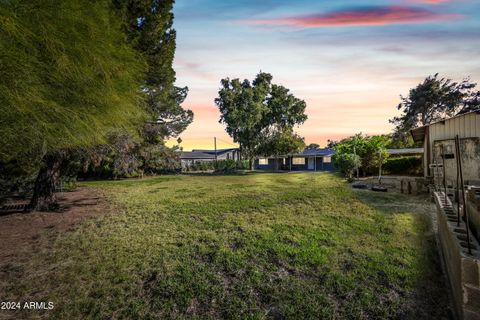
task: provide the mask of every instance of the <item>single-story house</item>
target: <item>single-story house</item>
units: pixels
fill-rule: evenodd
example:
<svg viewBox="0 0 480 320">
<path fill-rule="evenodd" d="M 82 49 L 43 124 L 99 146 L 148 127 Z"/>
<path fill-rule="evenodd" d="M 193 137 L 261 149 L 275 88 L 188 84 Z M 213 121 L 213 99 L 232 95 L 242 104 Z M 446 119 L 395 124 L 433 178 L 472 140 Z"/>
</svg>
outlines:
<svg viewBox="0 0 480 320">
<path fill-rule="evenodd" d="M 275 157 L 267 157 L 255 159 L 254 166 L 256 170 L 270 170 L 275 171 L 279 170 L 286 171 L 334 171 L 335 169 L 332 161 L 332 157 L 335 151 L 331 148 L 325 148 L 323 149 L 317 149 L 305 150 L 300 153 Z"/>
<path fill-rule="evenodd" d="M 202 149 L 194 149 L 191 151 L 186 152 L 182 152 L 180 156 L 182 167 L 183 168 L 190 166 L 197 163 L 207 162 L 211 162 L 217 160 L 241 160 L 240 152 L 238 148 L 229 148 L 227 149 L 210 150 Z"/>
</svg>

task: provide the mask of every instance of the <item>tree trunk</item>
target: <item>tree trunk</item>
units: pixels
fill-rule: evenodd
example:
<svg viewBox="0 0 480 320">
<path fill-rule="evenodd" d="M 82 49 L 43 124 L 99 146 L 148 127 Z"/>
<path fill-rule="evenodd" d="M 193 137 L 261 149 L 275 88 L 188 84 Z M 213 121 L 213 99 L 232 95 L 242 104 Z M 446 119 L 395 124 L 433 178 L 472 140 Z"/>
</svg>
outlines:
<svg viewBox="0 0 480 320">
<path fill-rule="evenodd" d="M 253 158 L 249 158 L 249 167 L 252 172 L 254 169 L 254 160 Z"/>
<path fill-rule="evenodd" d="M 61 168 L 65 158 L 64 154 L 60 152 L 56 152 L 52 153 L 49 153 L 43 157 L 43 164 L 36 179 L 32 198 L 28 207 L 32 210 L 45 211 L 52 211 L 58 209 L 58 205 L 55 193 L 55 189 L 61 173 Z"/>
</svg>

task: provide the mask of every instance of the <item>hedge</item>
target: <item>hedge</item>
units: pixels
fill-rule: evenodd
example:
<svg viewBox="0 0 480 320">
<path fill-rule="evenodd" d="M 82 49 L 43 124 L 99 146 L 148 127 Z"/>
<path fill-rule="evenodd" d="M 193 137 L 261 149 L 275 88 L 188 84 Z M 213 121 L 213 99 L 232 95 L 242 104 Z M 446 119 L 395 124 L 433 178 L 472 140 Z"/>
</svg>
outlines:
<svg viewBox="0 0 480 320">
<path fill-rule="evenodd" d="M 388 158 L 385 162 L 382 167 L 386 174 L 395 174 L 416 175 L 421 175 L 422 171 L 422 156 L 404 156 L 400 157 Z"/>
</svg>

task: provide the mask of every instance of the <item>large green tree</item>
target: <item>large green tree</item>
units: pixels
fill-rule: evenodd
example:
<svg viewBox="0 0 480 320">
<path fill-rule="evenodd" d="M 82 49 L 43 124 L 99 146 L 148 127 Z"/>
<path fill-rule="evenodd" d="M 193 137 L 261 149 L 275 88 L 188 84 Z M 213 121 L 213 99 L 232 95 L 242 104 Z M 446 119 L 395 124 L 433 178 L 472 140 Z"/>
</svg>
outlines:
<svg viewBox="0 0 480 320">
<path fill-rule="evenodd" d="M 458 114 L 480 109 L 480 91 L 476 90 L 476 84 L 467 79 L 460 82 L 456 82 L 447 78 L 441 78 L 437 74 L 428 77 L 414 88 L 410 90 L 408 96 L 401 96 L 401 101 L 397 108 L 403 113 L 389 121 L 396 125 L 393 138 L 398 141 L 402 141 L 404 146 L 408 144 L 409 131 L 414 128 L 429 124 L 435 121 Z"/>
<path fill-rule="evenodd" d="M 272 84 L 272 78 L 271 74 L 260 72 L 253 81 L 235 79 L 231 80 L 227 78 L 221 80 L 221 88 L 215 102 L 219 109 L 221 114 L 220 122 L 225 124 L 227 133 L 232 137 L 235 142 L 239 143 L 242 154 L 250 160 L 250 168 L 252 168 L 253 158 L 258 155 L 273 155 L 284 154 L 296 151 L 301 143 L 304 147 L 303 139 L 293 132 L 294 126 L 301 124 L 308 118 L 305 112 L 306 105 L 304 101 L 295 97 L 288 89 L 280 85 Z"/>
<path fill-rule="evenodd" d="M 4 167 L 13 162 L 20 166 L 30 165 L 35 171 L 40 167 L 32 204 L 39 209 L 48 208 L 55 201 L 53 193 L 60 169 L 69 150 L 106 143 L 106 135 L 111 128 L 121 128 L 133 134 L 138 126 L 147 119 L 143 104 L 144 98 L 140 90 L 147 65 L 144 57 L 138 55 L 128 42 L 122 30 L 123 19 L 112 9 L 111 1 L 103 0 L 14 0 L 0 2 L 0 126 L 0 165 Z"/>
<path fill-rule="evenodd" d="M 189 92 L 187 87 L 180 88 L 174 85 L 176 78 L 175 72 L 172 66 L 176 47 L 176 32 L 173 26 L 174 17 L 172 12 L 174 0 L 113 0 L 114 6 L 123 17 L 124 21 L 123 29 L 134 49 L 147 60 L 147 70 L 142 87 L 142 92 L 145 94 L 148 108 L 152 116 L 152 120 L 145 123 L 142 133 L 145 142 L 151 144 L 158 144 L 170 137 L 177 137 L 193 120 L 193 111 L 184 109 L 181 105 Z"/>
</svg>

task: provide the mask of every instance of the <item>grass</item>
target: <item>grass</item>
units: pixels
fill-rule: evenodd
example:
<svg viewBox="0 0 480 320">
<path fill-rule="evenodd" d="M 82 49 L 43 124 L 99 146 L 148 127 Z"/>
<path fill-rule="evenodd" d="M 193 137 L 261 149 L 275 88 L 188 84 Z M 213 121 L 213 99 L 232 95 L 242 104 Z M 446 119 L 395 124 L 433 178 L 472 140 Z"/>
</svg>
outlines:
<svg viewBox="0 0 480 320">
<path fill-rule="evenodd" d="M 229 176 L 167 176 L 137 180 L 91 182 L 85 185 L 104 191 L 114 206 L 111 214 L 84 222 L 72 232 L 61 234 L 45 234 L 43 251 L 20 266 L 24 275 L 21 282 L 12 284 L 5 296 L 12 298 L 26 297 L 55 302 L 55 310 L 40 315 L 46 318 L 73 319 L 127 319 L 210 318 L 249 319 L 414 318 L 441 318 L 447 314 L 446 293 L 433 237 L 423 214 L 429 205 L 424 199 L 351 190 L 338 176 L 330 174 L 252 174 Z M 39 313 L 23 312 L 22 317 L 36 317 Z"/>
</svg>

